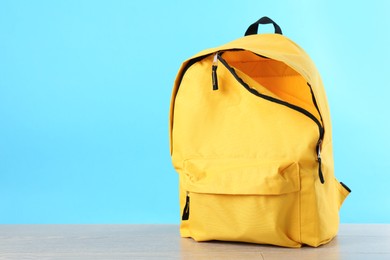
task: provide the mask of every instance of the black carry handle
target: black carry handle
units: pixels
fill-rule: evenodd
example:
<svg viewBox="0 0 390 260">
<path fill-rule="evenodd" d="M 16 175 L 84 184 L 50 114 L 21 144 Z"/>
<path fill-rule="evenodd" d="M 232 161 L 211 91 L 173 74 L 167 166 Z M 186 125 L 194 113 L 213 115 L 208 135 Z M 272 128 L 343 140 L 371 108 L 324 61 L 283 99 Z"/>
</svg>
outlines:
<svg viewBox="0 0 390 260">
<path fill-rule="evenodd" d="M 272 23 L 275 29 L 275 34 L 281 34 L 282 36 L 282 31 L 278 24 L 276 24 L 273 20 L 268 17 L 264 16 L 254 23 L 250 25 L 245 33 L 245 36 L 256 34 L 258 33 L 258 28 L 259 24 L 270 24 Z"/>
</svg>

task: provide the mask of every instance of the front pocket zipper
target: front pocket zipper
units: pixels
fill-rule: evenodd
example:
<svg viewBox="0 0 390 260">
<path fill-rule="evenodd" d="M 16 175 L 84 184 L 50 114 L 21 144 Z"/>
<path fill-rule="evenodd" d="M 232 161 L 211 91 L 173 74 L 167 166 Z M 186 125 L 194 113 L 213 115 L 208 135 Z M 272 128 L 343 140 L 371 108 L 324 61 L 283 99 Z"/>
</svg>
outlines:
<svg viewBox="0 0 390 260">
<path fill-rule="evenodd" d="M 316 151 L 318 166 L 318 175 L 321 183 L 324 184 L 325 181 L 322 170 L 321 148 L 324 134 L 323 120 L 311 86 L 308 82 L 307 84 L 311 94 L 313 103 L 319 115 L 321 122 L 310 112 L 303 108 L 290 103 L 258 92 L 256 89 L 252 88 L 238 76 L 233 67 L 231 67 L 221 55 L 218 51 L 214 55 L 212 67 L 212 78 L 213 90 L 218 90 L 218 82 L 217 73 L 218 61 L 220 61 L 224 66 L 244 88 L 253 94 L 268 101 L 276 103 L 287 107 L 301 113 L 309 118 L 317 124 L 319 131 L 319 138 L 316 144 Z"/>
<path fill-rule="evenodd" d="M 182 220 L 187 220 L 189 219 L 190 201 L 189 192 L 187 192 L 186 195 L 186 201 L 185 206 L 183 210 L 182 216 Z"/>
</svg>

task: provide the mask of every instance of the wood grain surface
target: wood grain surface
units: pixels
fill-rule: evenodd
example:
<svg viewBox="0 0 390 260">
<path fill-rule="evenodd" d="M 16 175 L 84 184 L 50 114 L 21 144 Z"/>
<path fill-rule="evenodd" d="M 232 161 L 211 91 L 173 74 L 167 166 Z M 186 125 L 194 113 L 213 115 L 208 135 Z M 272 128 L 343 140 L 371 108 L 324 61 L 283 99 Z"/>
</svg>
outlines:
<svg viewBox="0 0 390 260">
<path fill-rule="evenodd" d="M 379 259 L 390 259 L 390 224 L 342 224 L 338 236 L 329 244 L 316 248 L 305 247 L 298 249 L 283 248 L 271 246 L 241 243 L 219 242 L 196 242 L 191 239 L 180 238 L 177 225 L 0 225 L 0 259 L 110 259 L 194 259 L 198 260 L 209 259 L 264 259 L 268 260 L 279 259 L 299 260 L 312 259 L 324 259 L 328 260 L 339 259 L 355 260 L 366 259 L 374 260 Z"/>
</svg>

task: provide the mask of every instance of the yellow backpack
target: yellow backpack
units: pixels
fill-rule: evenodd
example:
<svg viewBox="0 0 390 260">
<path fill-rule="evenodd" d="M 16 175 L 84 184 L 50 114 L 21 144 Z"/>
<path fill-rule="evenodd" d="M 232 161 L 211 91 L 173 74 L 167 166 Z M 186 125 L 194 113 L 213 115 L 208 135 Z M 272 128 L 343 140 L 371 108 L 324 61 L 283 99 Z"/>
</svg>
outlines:
<svg viewBox="0 0 390 260">
<path fill-rule="evenodd" d="M 182 216 L 180 230 L 182 237 L 191 237 L 197 241 L 217 240 L 237 241 L 293 247 L 299 247 L 305 244 L 316 247 L 329 241 L 337 234 L 339 221 L 339 209 L 350 192 L 349 188 L 335 179 L 334 174 L 330 115 L 324 89 L 318 72 L 307 54 L 295 43 L 283 35 L 279 26 L 268 17 L 263 17 L 248 28 L 244 37 L 216 48 L 204 50 L 183 63 L 176 79 L 172 94 L 170 116 L 170 146 L 173 165 L 179 175 L 179 193 Z M 259 24 L 273 24 L 276 34 L 257 34 Z"/>
</svg>

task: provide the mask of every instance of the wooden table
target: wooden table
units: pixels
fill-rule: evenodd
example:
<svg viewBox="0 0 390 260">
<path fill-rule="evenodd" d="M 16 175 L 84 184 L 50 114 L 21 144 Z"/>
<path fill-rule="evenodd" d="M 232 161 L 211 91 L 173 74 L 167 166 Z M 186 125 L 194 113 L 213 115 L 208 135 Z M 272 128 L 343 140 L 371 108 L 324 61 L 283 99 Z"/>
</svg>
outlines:
<svg viewBox="0 0 390 260">
<path fill-rule="evenodd" d="M 338 235 L 330 244 L 317 248 L 304 247 L 299 249 L 293 249 L 241 243 L 215 242 L 206 242 L 198 243 L 190 239 L 180 238 L 177 225 L 0 225 L 0 259 L 113 259 L 194 259 L 198 260 L 209 259 L 232 259 L 236 260 L 243 259 L 286 259 L 290 260 L 319 259 L 333 260 L 338 259 L 358 260 L 363 259 L 375 260 L 380 259 L 390 259 L 390 224 L 342 224 Z"/>
</svg>

